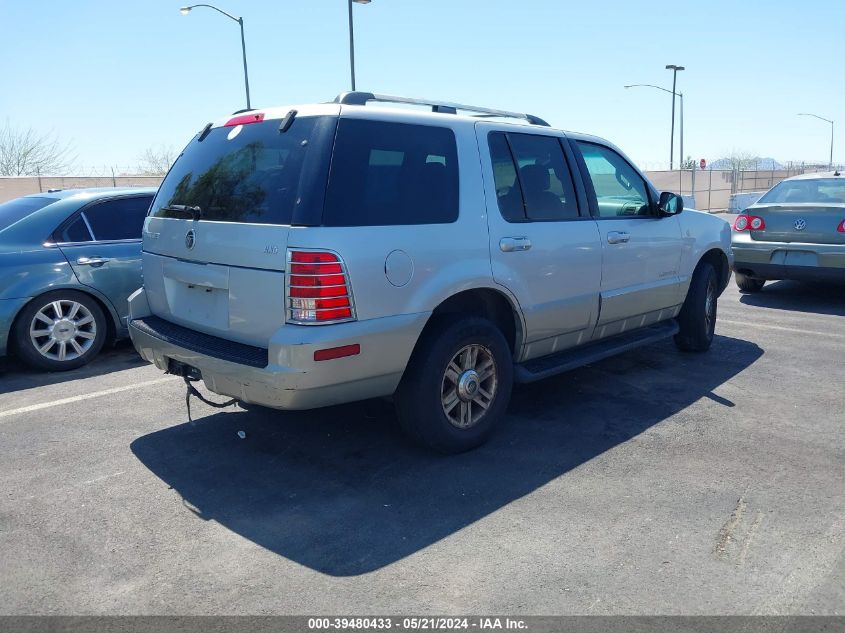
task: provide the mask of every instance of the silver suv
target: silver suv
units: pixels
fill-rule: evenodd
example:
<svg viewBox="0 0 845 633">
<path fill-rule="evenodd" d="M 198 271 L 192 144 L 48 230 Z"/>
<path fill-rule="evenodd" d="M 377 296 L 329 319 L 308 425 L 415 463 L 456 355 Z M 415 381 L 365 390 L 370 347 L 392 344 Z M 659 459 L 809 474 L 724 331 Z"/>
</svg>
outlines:
<svg viewBox="0 0 845 633">
<path fill-rule="evenodd" d="M 306 409 L 393 394 L 402 426 L 418 441 L 443 452 L 461 452 L 481 444 L 504 414 L 513 382 L 531 382 L 671 335 L 682 350 L 705 351 L 713 339 L 717 301 L 731 271 L 730 225 L 706 213 L 684 212 L 680 197 L 656 191 L 619 149 L 599 138 L 555 130 L 535 116 L 460 105 L 352 92 L 329 103 L 248 111 L 206 126 L 184 150 L 158 190 L 143 232 L 144 287 L 130 298 L 130 333 L 139 353 L 162 370 L 201 380 L 210 391 L 247 403 L 282 409 Z"/>
</svg>

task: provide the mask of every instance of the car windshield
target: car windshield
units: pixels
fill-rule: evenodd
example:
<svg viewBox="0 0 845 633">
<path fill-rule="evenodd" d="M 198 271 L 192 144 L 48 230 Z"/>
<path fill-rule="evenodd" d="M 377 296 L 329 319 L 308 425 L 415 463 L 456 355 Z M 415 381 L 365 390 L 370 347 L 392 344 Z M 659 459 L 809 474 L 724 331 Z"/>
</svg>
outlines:
<svg viewBox="0 0 845 633">
<path fill-rule="evenodd" d="M 824 179 L 789 180 L 781 182 L 760 198 L 759 203 L 805 203 L 828 204 L 845 204 L 845 178 L 830 178 Z"/>
<path fill-rule="evenodd" d="M 0 204 L 0 232 L 36 211 L 56 201 L 56 198 L 36 197 L 22 197 Z"/>
</svg>

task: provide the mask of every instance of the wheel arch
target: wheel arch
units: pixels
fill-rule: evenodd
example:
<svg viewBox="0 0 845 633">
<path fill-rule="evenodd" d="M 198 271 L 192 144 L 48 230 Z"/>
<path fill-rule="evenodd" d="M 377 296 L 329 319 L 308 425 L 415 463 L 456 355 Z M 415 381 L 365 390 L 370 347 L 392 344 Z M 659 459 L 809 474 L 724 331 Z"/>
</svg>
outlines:
<svg viewBox="0 0 845 633">
<path fill-rule="evenodd" d="M 488 319 L 498 327 L 507 341 L 513 356 L 516 357 L 517 351 L 521 349 L 524 339 L 524 326 L 520 312 L 514 300 L 501 290 L 487 287 L 464 290 L 453 294 L 439 303 L 432 312 L 424 328 L 422 333 L 434 326 L 437 321 L 450 315 L 475 316 Z"/>
<path fill-rule="evenodd" d="M 725 253 L 719 248 L 711 248 L 702 255 L 696 265 L 696 271 L 703 262 L 711 264 L 716 272 L 719 283 L 719 295 L 723 292 L 727 286 L 730 278 L 731 270 L 729 259 Z"/>
</svg>

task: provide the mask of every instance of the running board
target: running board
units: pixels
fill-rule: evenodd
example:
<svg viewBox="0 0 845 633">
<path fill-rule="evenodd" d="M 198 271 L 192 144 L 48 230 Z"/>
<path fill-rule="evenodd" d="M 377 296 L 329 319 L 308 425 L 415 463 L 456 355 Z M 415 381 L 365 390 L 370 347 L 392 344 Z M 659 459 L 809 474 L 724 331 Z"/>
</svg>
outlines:
<svg viewBox="0 0 845 633">
<path fill-rule="evenodd" d="M 587 345 L 525 362 L 514 366 L 514 381 L 520 383 L 529 383 L 593 363 L 639 347 L 657 342 L 675 335 L 680 330 L 677 322 L 673 319 L 651 326 L 642 328 L 591 343 Z"/>
</svg>

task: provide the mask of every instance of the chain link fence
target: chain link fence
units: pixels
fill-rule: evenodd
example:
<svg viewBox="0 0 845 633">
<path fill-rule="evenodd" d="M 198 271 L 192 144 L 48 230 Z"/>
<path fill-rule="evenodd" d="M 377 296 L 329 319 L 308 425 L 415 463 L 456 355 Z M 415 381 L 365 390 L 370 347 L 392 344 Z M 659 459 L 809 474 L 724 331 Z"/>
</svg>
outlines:
<svg viewBox="0 0 845 633">
<path fill-rule="evenodd" d="M 732 210 L 731 205 L 732 195 L 747 193 L 757 193 L 761 195 L 776 184 L 785 179 L 799 174 L 825 172 L 831 169 L 826 165 L 790 164 L 787 168 L 766 170 L 724 169 L 697 169 L 646 171 L 647 176 L 658 190 L 668 191 L 695 198 L 695 209 L 715 212 Z"/>
</svg>

